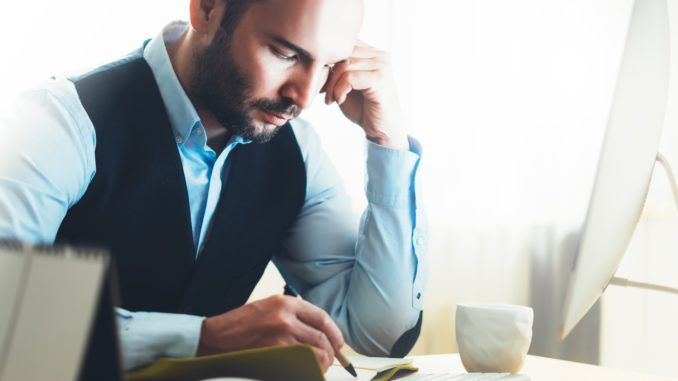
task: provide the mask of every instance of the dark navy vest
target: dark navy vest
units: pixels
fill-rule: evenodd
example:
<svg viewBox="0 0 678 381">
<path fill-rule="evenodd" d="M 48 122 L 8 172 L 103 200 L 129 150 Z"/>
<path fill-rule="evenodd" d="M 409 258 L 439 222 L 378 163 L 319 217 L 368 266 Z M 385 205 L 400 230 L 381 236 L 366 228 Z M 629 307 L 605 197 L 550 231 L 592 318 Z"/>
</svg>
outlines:
<svg viewBox="0 0 678 381">
<path fill-rule="evenodd" d="M 155 311 L 213 316 L 244 304 L 301 209 L 305 197 L 306 175 L 303 159 L 291 127 L 286 124 L 269 143 L 239 145 L 229 154 L 230 170 L 223 180 L 222 192 L 202 251 L 196 261 L 185 178 L 175 139 L 158 87 L 147 63 L 138 52 L 129 57 L 74 79 L 75 87 L 96 131 L 96 173 L 82 199 L 69 210 L 57 234 L 57 242 L 103 246 L 110 249 L 117 265 L 123 308 L 135 311 Z"/>
</svg>

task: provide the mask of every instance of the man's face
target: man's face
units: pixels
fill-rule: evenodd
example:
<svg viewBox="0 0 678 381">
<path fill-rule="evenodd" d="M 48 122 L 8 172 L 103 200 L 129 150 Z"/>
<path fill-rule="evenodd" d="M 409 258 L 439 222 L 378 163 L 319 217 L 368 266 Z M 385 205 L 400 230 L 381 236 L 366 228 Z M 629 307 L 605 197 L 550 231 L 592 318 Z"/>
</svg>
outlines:
<svg viewBox="0 0 678 381">
<path fill-rule="evenodd" d="M 362 0 L 264 0 L 253 3 L 244 14 L 231 34 L 223 28 L 218 28 L 210 45 L 196 55 L 196 65 L 190 88 L 191 94 L 200 104 L 213 114 L 221 124 L 235 134 L 256 142 L 265 142 L 271 139 L 280 127 L 290 119 L 296 118 L 303 109 L 311 105 L 327 79 L 332 65 L 349 57 L 353 49 L 362 19 Z"/>
</svg>

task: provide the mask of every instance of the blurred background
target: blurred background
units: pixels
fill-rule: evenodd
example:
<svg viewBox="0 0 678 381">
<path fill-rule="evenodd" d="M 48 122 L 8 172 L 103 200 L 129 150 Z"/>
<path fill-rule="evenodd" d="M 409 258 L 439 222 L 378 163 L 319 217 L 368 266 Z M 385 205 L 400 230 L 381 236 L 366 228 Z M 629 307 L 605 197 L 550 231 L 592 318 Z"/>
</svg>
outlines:
<svg viewBox="0 0 678 381">
<path fill-rule="evenodd" d="M 424 324 L 421 337 L 411 354 L 455 353 L 454 311 L 457 301 L 481 301 L 531 305 L 536 313 L 531 353 L 677 377 L 675 360 L 678 356 L 678 296 L 612 286 L 565 343 L 556 339 L 564 290 L 574 245 L 586 211 L 633 0 L 366 0 L 366 18 L 360 38 L 391 53 L 410 134 L 423 142 L 424 197 L 430 222 L 429 256 L 431 271 L 425 302 Z M 0 113 L 8 109 L 17 93 L 52 75 L 74 73 L 117 58 L 141 45 L 143 40 L 155 36 L 170 19 L 188 19 L 188 0 L 120 0 L 115 1 L 39 0 L 29 2 L 1 1 Z M 617 275 L 678 288 L 678 216 L 664 172 L 656 169 L 642 218 Z M 356 221 L 364 206 L 364 138 L 360 130 L 345 120 L 337 108 L 318 102 L 302 116 L 315 124 L 326 149 L 344 177 L 346 185 L 353 197 Z M 661 148 L 674 168 L 678 168 L 678 75 L 673 75 Z M 281 292 L 282 280 L 272 266 L 253 294 L 254 299 Z M 678 0 L 668 0 L 672 32 L 672 73 L 678 66 Z"/>
</svg>

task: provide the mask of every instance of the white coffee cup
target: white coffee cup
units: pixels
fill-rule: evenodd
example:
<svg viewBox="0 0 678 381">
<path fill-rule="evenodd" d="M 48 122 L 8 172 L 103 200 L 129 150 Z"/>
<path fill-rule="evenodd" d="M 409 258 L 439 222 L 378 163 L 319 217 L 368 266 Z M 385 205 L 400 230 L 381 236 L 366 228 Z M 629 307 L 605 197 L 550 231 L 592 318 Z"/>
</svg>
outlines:
<svg viewBox="0 0 678 381">
<path fill-rule="evenodd" d="M 531 342 L 532 335 L 533 311 L 530 307 L 515 305 L 484 303 L 458 303 L 456 309 L 455 332 L 460 355 L 463 365 L 468 372 L 483 372 L 518 373 L 522 367 Z"/>
</svg>

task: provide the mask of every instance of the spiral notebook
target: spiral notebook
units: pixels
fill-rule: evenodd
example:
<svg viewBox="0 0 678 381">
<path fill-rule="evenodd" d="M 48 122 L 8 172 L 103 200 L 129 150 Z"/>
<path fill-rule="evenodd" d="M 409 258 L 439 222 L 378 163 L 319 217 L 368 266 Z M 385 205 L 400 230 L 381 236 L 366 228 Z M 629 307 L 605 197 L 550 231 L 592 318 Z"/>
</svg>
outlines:
<svg viewBox="0 0 678 381">
<path fill-rule="evenodd" d="M 73 381 L 78 380 L 122 380 L 113 306 L 115 299 L 115 278 L 110 269 L 108 256 L 104 251 L 68 247 L 56 248 L 27 245 L 14 242 L 0 242 L 0 381 L 37 380 Z"/>
</svg>

